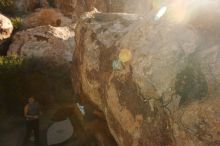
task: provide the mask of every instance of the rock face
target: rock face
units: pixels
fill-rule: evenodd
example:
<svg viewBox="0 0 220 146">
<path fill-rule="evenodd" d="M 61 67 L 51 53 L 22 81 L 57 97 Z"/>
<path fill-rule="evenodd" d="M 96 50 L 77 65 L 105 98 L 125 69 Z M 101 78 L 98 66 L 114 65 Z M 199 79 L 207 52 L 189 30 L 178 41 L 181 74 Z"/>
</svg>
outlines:
<svg viewBox="0 0 220 146">
<path fill-rule="evenodd" d="M 135 15 L 121 14 L 96 14 L 91 18 L 85 19 L 79 22 L 76 31 L 76 49 L 74 54 L 72 78 L 75 90 L 78 94 L 87 98 L 95 104 L 102 110 L 106 118 L 111 132 L 119 146 L 205 146 L 210 145 L 215 146 L 220 145 L 220 94 L 219 90 L 220 76 L 220 37 L 219 20 L 213 18 L 217 18 L 220 14 L 216 5 L 209 12 L 200 4 L 196 11 L 192 17 L 187 18 L 187 21 L 178 21 L 174 15 L 168 14 L 159 20 L 155 21 L 153 16 L 142 18 Z M 212 16 L 208 22 L 201 20 L 206 16 Z"/>
<path fill-rule="evenodd" d="M 16 0 L 15 3 L 16 9 L 20 12 L 31 12 L 38 8 L 43 7 L 47 7 L 48 5 L 47 0 Z"/>
<path fill-rule="evenodd" d="M 13 26 L 10 20 L 11 19 L 9 19 L 3 15 L 1 13 L 0 16 L 0 42 L 2 40 L 10 37 L 13 30 Z"/>
<path fill-rule="evenodd" d="M 82 13 L 90 11 L 95 7 L 98 10 L 102 12 L 126 12 L 139 13 L 146 12 L 152 8 L 152 1 L 150 0 L 106 0 L 52 0 L 55 7 L 61 10 L 64 14 L 68 16 L 72 16 L 79 17 Z"/>
<path fill-rule="evenodd" d="M 39 26 L 41 27 L 37 27 L 30 29 L 29 29 L 16 33 L 14 37 L 13 38 L 12 43 L 8 51 L 8 55 L 11 55 L 16 54 L 20 56 L 27 57 L 37 57 L 50 59 L 50 61 L 54 61 L 57 63 L 68 63 L 72 61 L 72 55 L 74 50 L 75 44 L 74 35 L 75 35 L 73 30 L 67 27 L 61 27 L 43 26 Z"/>
<path fill-rule="evenodd" d="M 107 11 L 106 1 L 102 0 L 70 0 L 54 0 L 53 3 L 54 7 L 55 7 L 61 10 L 61 12 L 67 16 L 73 17 L 73 18 L 77 19 L 85 12 L 91 11 L 93 8 L 94 7 L 101 11 Z"/>
<path fill-rule="evenodd" d="M 38 9 L 33 13 L 26 17 L 25 18 L 23 22 L 24 23 L 24 27 L 33 27 L 47 25 L 51 25 L 56 27 L 59 26 L 66 26 L 72 23 L 72 20 L 64 16 L 63 15 L 59 10 L 50 8 L 41 8 L 43 9 Z"/>
<path fill-rule="evenodd" d="M 52 0 L 50 4 L 51 5 L 61 10 L 61 12 L 65 15 L 70 16 L 74 15 L 74 13 L 76 6 L 76 2 L 78 1 L 74 0 Z"/>
</svg>

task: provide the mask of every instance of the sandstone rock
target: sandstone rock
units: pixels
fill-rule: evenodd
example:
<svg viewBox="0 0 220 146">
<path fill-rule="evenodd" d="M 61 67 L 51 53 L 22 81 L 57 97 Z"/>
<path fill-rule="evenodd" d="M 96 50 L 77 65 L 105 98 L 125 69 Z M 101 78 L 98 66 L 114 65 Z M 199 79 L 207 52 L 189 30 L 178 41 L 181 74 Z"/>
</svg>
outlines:
<svg viewBox="0 0 220 146">
<path fill-rule="evenodd" d="M 65 15 L 70 16 L 78 17 L 84 13 L 85 12 L 91 11 L 94 7 L 99 11 L 102 12 L 122 12 L 141 13 L 145 13 L 149 11 L 147 10 L 151 10 L 152 6 L 152 1 L 150 0 L 106 0 L 53 0 L 55 1 L 52 0 L 54 4 L 54 6 L 62 11 Z"/>
<path fill-rule="evenodd" d="M 48 7 L 48 5 L 47 0 L 16 0 L 15 3 L 16 9 L 20 12 L 31 12 L 38 8 L 43 7 Z"/>
<path fill-rule="evenodd" d="M 28 29 L 23 31 L 17 32 L 13 38 L 12 43 L 8 51 L 8 55 L 11 55 L 16 54 L 23 57 L 38 57 L 43 58 L 50 59 L 50 61 L 54 61 L 59 64 L 64 63 L 68 63 L 72 61 L 72 54 L 74 50 L 75 45 L 74 36 L 74 31 L 71 29 L 67 27 L 61 27 L 43 26 L 39 26 L 41 27 L 37 27 L 30 29 Z"/>
<path fill-rule="evenodd" d="M 67 16 L 74 18 L 75 20 L 77 19 L 85 12 L 91 11 L 94 8 L 92 7 L 97 7 L 98 10 L 103 11 L 107 11 L 106 6 L 106 5 L 105 1 L 101 0 L 97 0 L 97 2 L 93 0 L 52 0 L 53 2 L 54 7 L 55 7 L 61 10 L 62 13 Z"/>
<path fill-rule="evenodd" d="M 13 30 L 13 26 L 10 20 L 11 19 L 9 19 L 3 15 L 1 13 L 0 16 L 0 42 L 2 40 L 10 37 Z"/>
<path fill-rule="evenodd" d="M 87 98 L 95 104 L 103 111 L 107 120 L 111 132 L 119 146 L 195 146 L 219 145 L 220 119 L 219 83 L 220 79 L 220 60 L 218 56 L 220 52 L 220 31 L 215 23 L 218 19 L 208 22 L 204 21 L 199 21 L 203 13 L 198 13 L 192 17 L 188 17 L 187 21 L 179 21 L 169 13 L 156 22 L 154 19 L 154 15 L 150 14 L 145 18 L 130 14 L 119 14 L 113 13 L 105 14 L 97 13 L 90 18 L 82 20 L 78 24 L 76 31 L 76 49 L 74 54 L 73 67 L 73 81 L 75 92 Z M 214 18 L 218 18 L 219 14 L 217 10 L 213 8 L 209 14 Z M 195 12 L 205 12 L 204 8 L 199 6 Z M 201 22 L 201 27 L 196 25 Z"/>
<path fill-rule="evenodd" d="M 63 15 L 63 14 L 58 11 L 60 10 L 49 8 L 44 8 L 40 9 L 37 9 L 37 11 L 33 13 L 32 13 L 23 20 L 24 26 L 25 27 L 33 27 L 47 25 L 51 25 L 56 27 L 59 26 L 66 26 L 72 23 L 72 20 L 64 16 Z"/>
<path fill-rule="evenodd" d="M 57 8 L 61 10 L 61 11 L 64 15 L 72 17 L 70 16 L 74 15 L 75 7 L 76 9 L 76 4 L 77 0 L 51 0 L 52 4 L 49 5 L 52 5 Z"/>
</svg>

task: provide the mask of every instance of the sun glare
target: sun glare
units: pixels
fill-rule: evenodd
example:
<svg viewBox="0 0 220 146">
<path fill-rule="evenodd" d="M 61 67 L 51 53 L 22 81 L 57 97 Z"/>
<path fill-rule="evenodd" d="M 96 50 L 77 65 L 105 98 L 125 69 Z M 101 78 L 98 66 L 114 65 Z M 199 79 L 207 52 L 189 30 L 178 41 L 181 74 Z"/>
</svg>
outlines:
<svg viewBox="0 0 220 146">
<path fill-rule="evenodd" d="M 158 12 L 155 17 L 155 20 L 159 20 L 161 17 L 165 15 L 167 11 L 167 7 L 165 6 L 163 6 Z"/>
</svg>

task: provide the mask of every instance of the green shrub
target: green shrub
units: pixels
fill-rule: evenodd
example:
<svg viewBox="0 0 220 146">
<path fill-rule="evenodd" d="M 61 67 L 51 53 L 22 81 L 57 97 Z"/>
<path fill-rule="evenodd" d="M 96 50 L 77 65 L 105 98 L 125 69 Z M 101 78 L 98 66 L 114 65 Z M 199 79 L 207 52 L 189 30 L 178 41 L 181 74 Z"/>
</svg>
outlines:
<svg viewBox="0 0 220 146">
<path fill-rule="evenodd" d="M 12 0 L 0 0 L 0 12 L 7 15 L 13 16 L 15 14 L 15 10 L 14 1 Z"/>
<path fill-rule="evenodd" d="M 49 6 L 55 8 L 56 6 L 55 1 L 53 0 L 48 0 Z"/>
<path fill-rule="evenodd" d="M 7 109 L 7 111 L 20 110 L 18 105 L 16 104 L 21 104 L 20 100 L 23 95 L 23 93 L 22 91 L 24 86 L 22 81 L 23 81 L 22 71 L 21 68 L 23 61 L 22 59 L 15 57 L 0 57 L 0 99 L 3 104 L 2 108 Z"/>
<path fill-rule="evenodd" d="M 23 107 L 26 101 L 25 99 L 30 96 L 35 96 L 42 105 L 47 105 L 53 102 L 65 102 L 73 97 L 73 93 L 70 76 L 70 71 L 64 66 L 56 66 L 52 65 L 45 60 L 41 60 L 37 58 L 23 59 L 15 56 L 13 57 L 0 57 L 0 103 L 4 103 L 0 106 L 8 112 L 12 113 L 21 112 L 23 111 Z"/>
<path fill-rule="evenodd" d="M 20 17 L 13 17 L 15 18 L 11 18 L 11 21 L 13 25 L 14 29 L 14 30 L 18 30 L 22 25 L 22 18 Z"/>
<path fill-rule="evenodd" d="M 1 0 L 0 3 L 0 8 L 4 8 L 12 5 L 13 3 L 13 1 L 11 0 Z"/>
</svg>

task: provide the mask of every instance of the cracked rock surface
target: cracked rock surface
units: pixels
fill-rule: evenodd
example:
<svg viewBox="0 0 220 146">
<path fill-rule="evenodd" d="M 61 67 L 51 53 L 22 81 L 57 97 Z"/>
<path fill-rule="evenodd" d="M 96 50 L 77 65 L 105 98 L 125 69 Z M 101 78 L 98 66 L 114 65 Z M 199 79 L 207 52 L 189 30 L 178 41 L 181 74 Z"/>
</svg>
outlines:
<svg viewBox="0 0 220 146">
<path fill-rule="evenodd" d="M 73 59 L 72 76 L 75 91 L 92 101 L 105 115 L 111 132 L 119 146 L 205 146 L 209 145 L 214 146 L 220 145 L 220 97 L 219 89 L 220 75 L 220 56 L 219 31 L 209 31 L 214 28 L 206 25 L 204 21 L 201 26 L 195 25 L 200 19 L 193 19 L 187 24 L 174 23 L 165 18 L 155 22 L 154 20 L 130 14 L 122 14 L 110 13 L 106 14 L 96 13 L 90 18 L 85 19 L 79 22 L 76 29 L 76 48 Z"/>
</svg>

